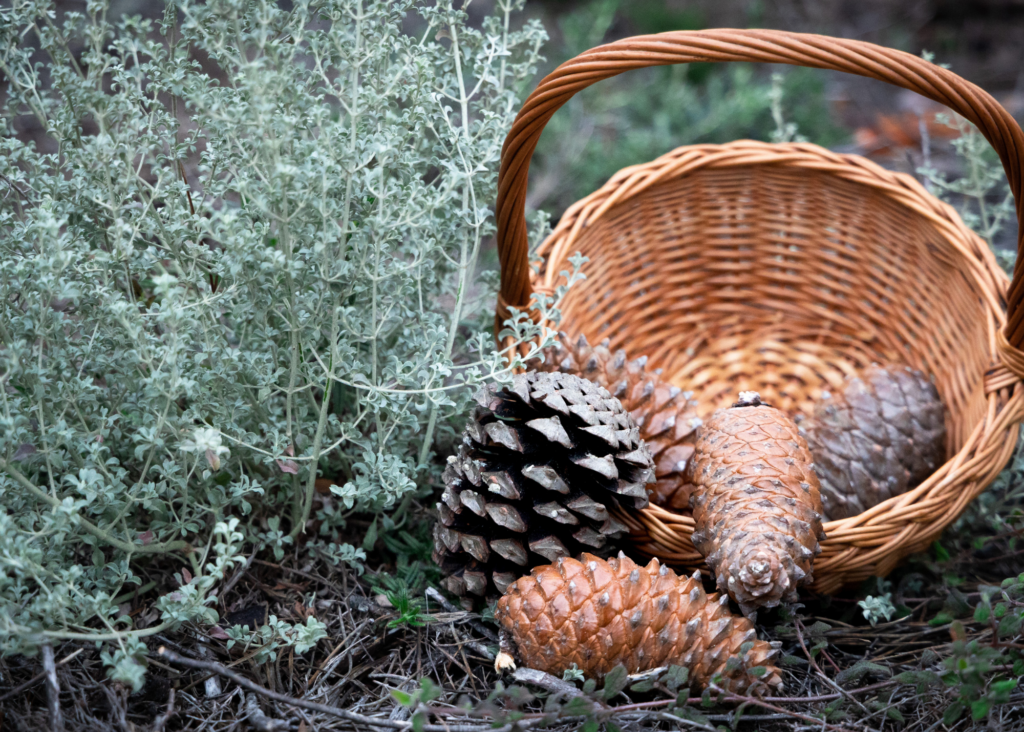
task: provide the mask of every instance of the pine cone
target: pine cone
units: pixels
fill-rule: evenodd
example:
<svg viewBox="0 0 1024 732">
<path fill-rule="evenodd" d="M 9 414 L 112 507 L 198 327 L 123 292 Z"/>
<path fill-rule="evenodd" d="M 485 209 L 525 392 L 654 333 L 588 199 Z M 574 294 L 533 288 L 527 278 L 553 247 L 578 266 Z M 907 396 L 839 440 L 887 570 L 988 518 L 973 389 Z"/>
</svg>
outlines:
<svg viewBox="0 0 1024 732">
<path fill-rule="evenodd" d="M 692 453 L 697 429 L 701 424 L 692 395 L 660 379 L 661 370 L 646 371 L 646 356 L 628 362 L 625 350 L 609 351 L 607 339 L 592 348 L 581 334 L 574 345 L 564 333 L 559 333 L 559 342 L 544 351 L 544 362 L 535 364 L 538 371 L 558 371 L 582 376 L 602 386 L 619 399 L 640 428 L 640 434 L 654 458 L 656 480 L 651 497 L 651 503 L 676 510 L 688 510 L 690 486 L 681 479 Z"/>
<path fill-rule="evenodd" d="M 693 543 L 715 573 L 718 589 L 729 593 L 746 616 L 753 617 L 759 607 L 774 607 L 782 600 L 797 600 L 796 585 L 811 582 L 812 559 L 820 552 L 819 539 L 823 539 L 819 482 L 811 466 L 811 455 L 795 424 L 783 413 L 761 402 L 756 392 L 743 392 L 734 407 L 716 411 L 701 429 L 687 475 L 695 487 L 691 502 L 695 524 Z"/>
<path fill-rule="evenodd" d="M 641 509 L 648 504 L 648 483 L 653 480 L 653 461 L 631 417 L 606 390 L 582 378 L 566 374 L 533 372 L 517 376 L 509 389 L 487 388 L 476 397 L 480 405 L 468 423 L 458 455 L 451 457 L 443 476 L 446 488 L 437 506 L 440 520 L 436 526 L 434 559 L 448 576 L 444 586 L 458 596 L 496 597 L 528 568 L 589 549 L 602 549 L 607 541 L 628 529 L 609 514 L 609 508 L 618 505 Z"/>
<path fill-rule="evenodd" d="M 943 404 L 934 385 L 923 373 L 909 368 L 871 366 L 858 377 L 849 378 L 841 394 L 826 395 L 816 406 L 813 415 L 800 423 L 801 434 L 805 436 L 813 457 L 815 470 L 820 479 L 824 514 L 831 520 L 854 516 L 919 484 L 944 462 L 946 435 Z"/>
<path fill-rule="evenodd" d="M 513 643 L 523 665 L 560 676 L 574 664 L 588 676 L 601 677 L 621 663 L 631 673 L 673 664 L 689 668 L 691 683 L 703 688 L 715 674 L 722 673 L 733 692 L 763 693 L 770 688 L 781 689 L 781 672 L 769 663 L 778 652 L 773 645 L 758 639 L 751 621 L 730 614 L 727 596 L 706 595 L 697 572 L 690 578 L 681 577 L 655 559 L 641 568 L 623 555 L 607 561 L 585 553 L 580 559 L 560 559 L 552 565 L 540 567 L 511 584 L 496 606 L 495 617 L 502 629 L 502 652 L 496 662 L 497 669 L 513 666 Z M 727 669 L 728 658 L 741 655 L 741 646 L 751 643 L 743 664 Z M 767 672 L 759 677 L 748 672 L 752 667 L 765 666 Z"/>
</svg>

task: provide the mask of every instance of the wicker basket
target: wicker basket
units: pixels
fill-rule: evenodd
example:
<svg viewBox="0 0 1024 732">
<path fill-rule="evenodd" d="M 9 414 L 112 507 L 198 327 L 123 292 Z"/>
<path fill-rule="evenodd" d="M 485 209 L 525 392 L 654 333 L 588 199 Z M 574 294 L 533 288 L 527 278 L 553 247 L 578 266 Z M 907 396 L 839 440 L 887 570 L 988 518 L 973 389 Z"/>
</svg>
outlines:
<svg viewBox="0 0 1024 732">
<path fill-rule="evenodd" d="M 534 291 L 553 292 L 569 256 L 578 251 L 589 257 L 585 281 L 574 286 L 565 301 L 561 329 L 646 355 L 670 382 L 694 392 L 709 413 L 743 389 L 756 389 L 779 407 L 801 413 L 823 390 L 839 385 L 845 375 L 873 361 L 906 363 L 933 375 L 948 412 L 949 460 L 924 483 L 855 517 L 827 523 L 822 555 L 815 561 L 815 589 L 822 592 L 888 572 L 907 554 L 924 549 L 1004 467 L 1016 444 L 1017 424 L 1024 416 L 1023 290 L 1021 267 L 1011 286 L 985 243 L 964 225 L 956 213 L 907 175 L 890 172 L 860 157 L 836 154 L 813 145 L 750 142 L 682 147 L 652 162 L 620 170 L 601 189 L 570 207 L 538 253 L 544 259 L 538 272 L 530 269 L 524 210 L 529 161 L 548 118 L 576 92 L 597 81 L 634 68 L 698 61 L 760 61 L 839 70 L 887 81 L 945 104 L 978 126 L 1001 156 L 1021 215 L 1024 132 L 991 96 L 950 72 L 911 55 L 862 42 L 772 31 L 714 30 L 636 37 L 595 48 L 560 66 L 526 100 L 505 142 L 500 171 L 497 238 L 502 274 L 497 321 L 508 317 L 508 306 L 526 307 Z M 653 507 L 628 518 L 638 550 L 681 565 L 699 565 L 701 559 L 691 544 L 692 518 Z"/>
</svg>

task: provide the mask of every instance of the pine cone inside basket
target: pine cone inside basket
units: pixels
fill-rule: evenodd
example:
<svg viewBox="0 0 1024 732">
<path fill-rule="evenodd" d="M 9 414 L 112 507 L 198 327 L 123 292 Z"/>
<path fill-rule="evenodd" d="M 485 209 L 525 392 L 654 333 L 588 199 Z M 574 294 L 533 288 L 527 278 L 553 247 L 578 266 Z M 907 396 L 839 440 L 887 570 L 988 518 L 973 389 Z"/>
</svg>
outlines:
<svg viewBox="0 0 1024 732">
<path fill-rule="evenodd" d="M 777 647 L 758 639 L 751 621 L 731 614 L 726 596 L 706 595 L 697 573 L 692 577 L 681 577 L 655 559 L 643 568 L 622 555 L 607 561 L 585 553 L 579 560 L 565 559 L 538 568 L 511 584 L 497 605 L 495 616 L 501 627 L 502 652 L 496 662 L 497 669 L 514 666 L 513 653 L 517 651 L 523 665 L 560 676 L 574 664 L 587 675 L 599 678 L 621 663 L 631 673 L 673 664 L 687 667 L 691 683 L 702 689 L 717 672 L 729 681 L 730 692 L 760 694 L 782 688 L 781 672 L 770 663 L 777 653 Z M 741 656 L 744 643 L 751 644 L 742 663 L 726 665 L 730 658 Z M 766 669 L 761 676 L 750 673 L 750 669 L 760 666 Z"/>
<path fill-rule="evenodd" d="M 806 439 L 814 460 L 815 470 L 820 479 L 824 514 L 829 521 L 854 516 L 917 485 L 937 469 L 944 462 L 946 436 L 944 407 L 935 387 L 924 374 L 908 367 L 884 367 L 873 365 L 856 377 L 849 378 L 840 393 L 826 394 L 816 406 L 813 415 L 800 423 L 800 430 Z"/>
<path fill-rule="evenodd" d="M 443 476 L 445 485 L 436 526 L 434 558 L 446 574 L 445 587 L 471 604 L 470 597 L 495 597 L 527 569 L 590 549 L 599 549 L 628 528 L 610 514 L 609 506 L 645 507 L 648 503 L 648 483 L 653 480 L 653 463 L 636 425 L 617 399 L 594 383 L 570 374 L 530 372 L 516 377 L 511 388 L 487 388 L 477 396 L 480 406 L 469 420 L 458 455 L 451 457 Z"/>
<path fill-rule="evenodd" d="M 692 399 L 692 392 L 686 392 L 660 379 L 661 370 L 646 370 L 647 359 L 644 355 L 630 362 L 624 350 L 609 351 L 607 339 L 592 347 L 581 334 L 574 342 L 560 332 L 558 343 L 544 351 L 544 362 L 535 364 L 538 370 L 575 374 L 596 382 L 617 397 L 639 426 L 640 434 L 654 458 L 656 479 L 650 501 L 657 505 L 677 510 L 688 510 L 690 486 L 681 479 L 692 453 L 697 429 L 702 423 L 696 412 L 697 402 Z"/>
<path fill-rule="evenodd" d="M 695 487 L 691 502 L 695 524 L 693 543 L 715 574 L 718 588 L 732 597 L 745 615 L 752 617 L 758 608 L 777 606 L 781 600 L 797 600 L 796 585 L 810 582 L 813 558 L 820 552 L 819 539 L 823 539 L 819 482 L 812 468 L 810 452 L 796 425 L 784 413 L 763 403 L 756 392 L 741 392 L 739 401 L 730 408 L 717 410 L 701 429 L 687 475 Z"/>
</svg>

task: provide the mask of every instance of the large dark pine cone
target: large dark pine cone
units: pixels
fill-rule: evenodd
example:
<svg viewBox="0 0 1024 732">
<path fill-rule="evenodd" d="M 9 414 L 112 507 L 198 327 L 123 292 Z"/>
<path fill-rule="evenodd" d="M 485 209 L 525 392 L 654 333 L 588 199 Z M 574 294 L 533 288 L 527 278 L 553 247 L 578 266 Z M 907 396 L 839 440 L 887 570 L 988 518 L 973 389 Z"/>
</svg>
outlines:
<svg viewBox="0 0 1024 732">
<path fill-rule="evenodd" d="M 682 476 L 693 453 L 697 428 L 702 424 L 692 392 L 687 392 L 661 379 L 661 369 L 647 370 L 647 358 L 643 355 L 631 361 L 624 350 L 610 351 L 608 339 L 592 347 L 582 334 L 574 341 L 561 332 L 556 343 L 544 351 L 544 362 L 536 364 L 538 370 L 575 374 L 593 381 L 609 390 L 623 405 L 639 426 L 641 439 L 646 443 L 654 458 L 656 482 L 652 488 L 651 503 L 680 511 L 688 511 L 691 485 L 685 482 Z"/>
<path fill-rule="evenodd" d="M 841 393 L 827 394 L 816 406 L 813 415 L 800 423 L 801 432 L 807 440 L 820 481 L 824 514 L 829 521 L 856 515 L 919 484 L 944 462 L 946 435 L 943 404 L 934 385 L 924 374 L 908 367 L 883 367 L 875 365 L 866 369 L 857 377 L 848 379 Z"/>
<path fill-rule="evenodd" d="M 648 505 L 648 483 L 653 482 L 653 462 L 634 421 L 610 392 L 590 381 L 568 374 L 532 372 L 517 376 L 510 388 L 489 387 L 476 396 L 479 404 L 467 426 L 458 454 L 451 457 L 443 476 L 445 489 L 438 505 L 439 520 L 435 528 L 435 559 L 447 576 L 444 584 L 450 591 L 465 598 L 499 596 L 509 584 L 535 566 L 580 553 L 603 549 L 607 541 L 627 529 L 608 512 L 612 505 L 640 509 Z"/>
</svg>

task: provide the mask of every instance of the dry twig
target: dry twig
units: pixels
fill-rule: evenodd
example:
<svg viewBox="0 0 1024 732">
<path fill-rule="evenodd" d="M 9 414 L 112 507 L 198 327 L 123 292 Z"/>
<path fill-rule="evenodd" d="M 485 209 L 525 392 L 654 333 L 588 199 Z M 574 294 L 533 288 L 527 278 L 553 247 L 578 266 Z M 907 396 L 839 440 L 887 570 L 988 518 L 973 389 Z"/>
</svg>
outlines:
<svg viewBox="0 0 1024 732">
<path fill-rule="evenodd" d="M 335 707 L 288 696 L 265 688 L 215 662 L 200 661 L 184 657 L 162 646 L 157 653 L 170 662 L 196 669 L 208 671 L 221 675 L 243 688 L 281 703 L 372 727 L 381 727 L 403 730 L 413 728 L 413 721 L 398 721 L 377 717 L 371 717 Z M 424 724 L 416 726 L 418 730 L 424 732 L 492 732 L 492 727 L 475 725 Z M 511 729 L 513 725 L 508 725 L 494 732 Z"/>
<path fill-rule="evenodd" d="M 168 721 L 176 714 L 175 705 L 175 690 L 172 686 L 169 690 L 167 703 L 165 711 L 156 718 L 153 725 L 152 732 L 163 732 Z"/>
<path fill-rule="evenodd" d="M 517 681 L 530 684 L 567 699 L 581 696 L 585 694 L 574 685 L 545 672 L 528 668 L 517 668 L 512 676 Z"/>
<path fill-rule="evenodd" d="M 56 732 L 64 732 L 64 722 L 60 707 L 60 689 L 55 667 L 53 648 L 51 644 L 45 644 L 42 648 L 42 660 L 46 681 L 47 704 L 50 727 Z"/>
<path fill-rule="evenodd" d="M 245 700 L 245 704 L 244 708 L 247 716 L 247 721 L 259 732 L 276 732 L 285 729 L 289 726 L 287 722 L 269 717 L 263 712 L 259 705 L 257 694 L 247 694 Z"/>
</svg>

